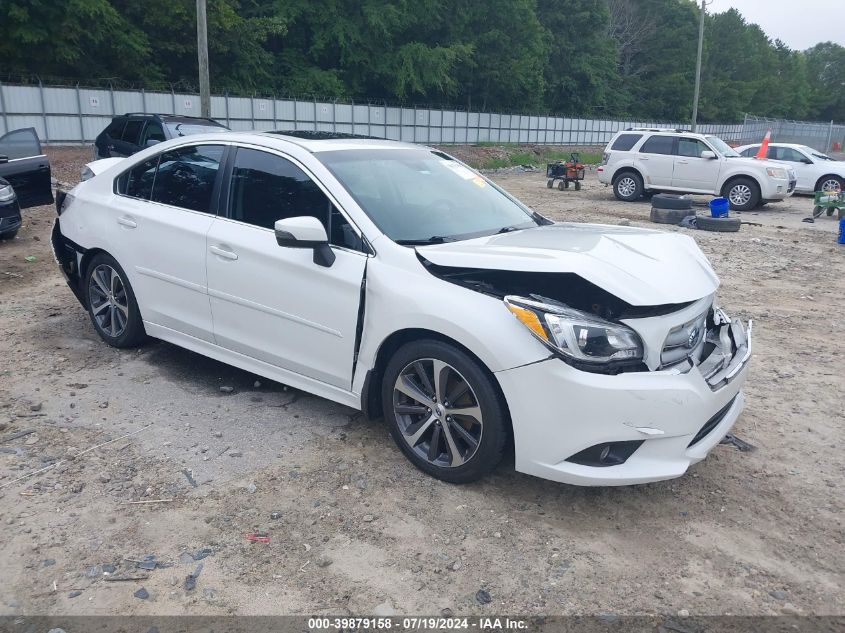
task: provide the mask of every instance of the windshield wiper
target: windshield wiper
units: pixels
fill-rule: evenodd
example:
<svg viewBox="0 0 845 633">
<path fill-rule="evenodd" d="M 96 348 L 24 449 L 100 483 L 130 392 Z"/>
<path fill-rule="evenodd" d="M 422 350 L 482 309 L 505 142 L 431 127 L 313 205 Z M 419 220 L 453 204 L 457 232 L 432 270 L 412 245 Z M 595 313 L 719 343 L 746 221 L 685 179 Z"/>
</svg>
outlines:
<svg viewBox="0 0 845 633">
<path fill-rule="evenodd" d="M 497 234 L 501 234 L 521 230 L 519 227 L 515 226 L 511 225 L 513 226 L 505 226 L 500 229 L 495 233 Z"/>
<path fill-rule="evenodd" d="M 395 243 L 402 245 L 416 245 L 439 244 L 455 241 L 454 239 L 442 236 L 432 236 L 432 237 L 420 239 L 413 239 L 395 240 Z"/>
</svg>

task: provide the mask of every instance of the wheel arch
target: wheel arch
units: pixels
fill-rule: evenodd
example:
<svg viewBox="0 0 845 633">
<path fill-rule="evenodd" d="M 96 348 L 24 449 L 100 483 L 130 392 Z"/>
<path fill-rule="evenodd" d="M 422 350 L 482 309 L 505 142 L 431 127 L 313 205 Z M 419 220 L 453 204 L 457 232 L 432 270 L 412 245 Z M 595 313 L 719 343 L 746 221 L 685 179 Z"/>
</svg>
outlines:
<svg viewBox="0 0 845 633">
<path fill-rule="evenodd" d="M 506 413 L 509 436 L 513 437 L 512 423 L 508 404 L 501 386 L 495 375 L 478 355 L 455 339 L 434 330 L 413 327 L 394 331 L 383 340 L 378 348 L 373 365 L 367 373 L 361 395 L 361 410 L 368 419 L 375 419 L 381 416 L 382 405 L 381 400 L 381 384 L 385 368 L 393 355 L 399 348 L 408 343 L 423 340 L 436 340 L 453 346 L 462 351 L 475 361 L 492 382 L 502 405 Z"/>
<path fill-rule="evenodd" d="M 641 171 L 636 167 L 632 165 L 622 165 L 616 169 L 613 173 L 611 177 L 611 184 L 621 175 L 626 172 L 630 172 L 636 175 L 640 178 L 643 183 L 643 187 L 645 188 L 645 180 Z"/>
<path fill-rule="evenodd" d="M 751 174 L 743 173 L 737 173 L 739 174 L 734 174 L 725 179 L 720 188 L 720 193 L 724 192 L 725 188 L 738 180 L 743 179 L 751 180 L 757 188 L 757 189 L 762 201 L 762 187 L 758 178 Z"/>
</svg>

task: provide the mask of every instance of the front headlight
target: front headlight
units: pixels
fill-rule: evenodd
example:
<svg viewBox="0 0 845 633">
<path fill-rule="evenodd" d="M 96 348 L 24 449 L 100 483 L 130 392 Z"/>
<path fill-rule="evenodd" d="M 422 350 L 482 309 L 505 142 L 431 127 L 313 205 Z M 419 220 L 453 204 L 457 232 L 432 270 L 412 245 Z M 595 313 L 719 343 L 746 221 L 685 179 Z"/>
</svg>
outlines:
<svg viewBox="0 0 845 633">
<path fill-rule="evenodd" d="M 558 302 L 540 297 L 530 298 L 507 296 L 504 300 L 506 306 L 523 325 L 545 344 L 562 355 L 564 359 L 578 366 L 604 366 L 622 364 L 638 364 L 643 359 L 643 345 L 637 334 L 626 326 L 601 319 L 595 315 L 577 310 Z"/>
<path fill-rule="evenodd" d="M 15 193 L 11 185 L 0 186 L 0 202 L 5 203 L 14 200 L 15 196 Z"/>
<path fill-rule="evenodd" d="M 782 168 L 767 168 L 767 173 L 769 177 L 780 179 L 787 179 L 787 173 L 786 169 Z"/>
</svg>

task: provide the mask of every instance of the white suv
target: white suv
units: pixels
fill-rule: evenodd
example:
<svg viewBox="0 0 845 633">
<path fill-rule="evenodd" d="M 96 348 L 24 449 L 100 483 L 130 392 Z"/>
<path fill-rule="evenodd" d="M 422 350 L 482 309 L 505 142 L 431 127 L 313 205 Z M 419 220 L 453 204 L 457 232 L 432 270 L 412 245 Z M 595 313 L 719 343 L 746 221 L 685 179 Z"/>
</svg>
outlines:
<svg viewBox="0 0 845 633">
<path fill-rule="evenodd" d="M 617 198 L 624 201 L 634 201 L 647 192 L 651 193 L 659 191 L 720 195 L 728 199 L 732 209 L 742 211 L 752 209 L 765 202 L 781 200 L 791 195 L 796 185 L 795 171 L 779 162 L 742 157 L 718 137 L 679 130 L 631 129 L 616 134 L 605 150 L 602 164 L 597 170 L 600 183 L 612 184 Z"/>
</svg>

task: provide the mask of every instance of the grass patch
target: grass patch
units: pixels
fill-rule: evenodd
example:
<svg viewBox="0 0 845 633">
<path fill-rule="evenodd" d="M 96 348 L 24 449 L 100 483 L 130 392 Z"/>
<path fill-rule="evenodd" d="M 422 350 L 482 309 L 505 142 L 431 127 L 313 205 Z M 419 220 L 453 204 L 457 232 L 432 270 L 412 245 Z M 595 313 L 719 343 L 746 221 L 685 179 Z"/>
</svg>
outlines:
<svg viewBox="0 0 845 633">
<path fill-rule="evenodd" d="M 470 163 L 474 168 L 488 170 L 525 165 L 531 165 L 537 167 L 545 167 L 546 163 L 569 159 L 571 151 L 549 150 L 538 154 L 531 152 L 515 152 L 503 158 L 491 158 L 475 164 Z M 601 162 L 602 154 L 595 152 L 580 152 L 580 161 L 586 164 L 596 164 Z M 489 146 L 503 146 L 498 144 L 492 144 Z"/>
</svg>

